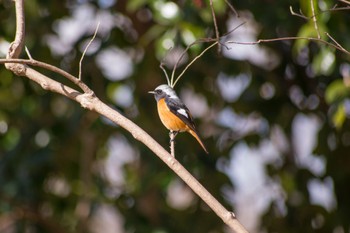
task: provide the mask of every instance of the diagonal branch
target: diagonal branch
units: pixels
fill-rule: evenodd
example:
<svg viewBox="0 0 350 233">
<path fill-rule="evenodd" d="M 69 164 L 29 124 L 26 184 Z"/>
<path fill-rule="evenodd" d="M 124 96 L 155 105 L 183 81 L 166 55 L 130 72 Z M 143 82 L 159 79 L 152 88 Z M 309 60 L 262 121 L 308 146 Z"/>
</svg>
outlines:
<svg viewBox="0 0 350 233">
<path fill-rule="evenodd" d="M 135 139 L 140 141 L 152 151 L 171 169 L 208 205 L 233 231 L 240 233 L 248 232 L 239 222 L 236 218 L 233 212 L 226 210 L 195 178 L 170 154 L 146 132 L 133 122 L 122 115 L 101 101 L 95 96 L 84 93 L 84 94 L 72 88 L 62 84 L 38 72 L 31 68 L 21 65 L 26 69 L 13 71 L 19 75 L 24 76 L 41 85 L 43 89 L 51 91 L 65 96 L 79 103 L 82 107 L 95 112 L 109 119 L 116 124 L 117 124 L 132 134 Z M 6 62 L 11 62 L 11 60 L 7 60 Z"/>
<path fill-rule="evenodd" d="M 84 83 L 80 80 L 74 76 L 65 71 L 54 66 L 34 59 L 0 59 L 0 63 L 3 64 L 13 63 L 24 64 L 40 67 L 51 71 L 61 75 L 62 76 L 66 78 L 73 83 L 79 87 L 84 91 L 84 93 L 92 95 L 94 94 L 92 90 Z M 20 75 L 18 76 L 22 76 L 24 75 Z"/>
<path fill-rule="evenodd" d="M 15 41 L 11 45 L 7 58 L 0 60 L 0 63 L 4 63 L 7 69 L 20 76 L 26 77 L 40 85 L 45 89 L 65 96 L 79 103 L 83 107 L 104 116 L 120 126 L 132 134 L 134 138 L 138 140 L 148 147 L 152 151 L 188 185 L 233 231 L 240 233 L 248 232 L 238 221 L 233 213 L 225 209 L 199 182 L 172 156 L 159 144 L 153 138 L 137 125 L 101 101 L 93 93 L 84 83 L 64 71 L 50 65 L 31 59 L 27 60 L 17 59 L 23 48 L 24 34 L 24 21 L 23 0 L 15 0 L 16 9 L 17 25 Z M 27 66 L 29 65 L 38 66 L 51 70 L 60 74 L 67 78 L 82 89 L 85 93 L 82 93 L 50 78 Z"/>
<path fill-rule="evenodd" d="M 339 1 L 346 4 L 350 5 L 350 1 L 344 0 L 337 0 Z"/>
</svg>

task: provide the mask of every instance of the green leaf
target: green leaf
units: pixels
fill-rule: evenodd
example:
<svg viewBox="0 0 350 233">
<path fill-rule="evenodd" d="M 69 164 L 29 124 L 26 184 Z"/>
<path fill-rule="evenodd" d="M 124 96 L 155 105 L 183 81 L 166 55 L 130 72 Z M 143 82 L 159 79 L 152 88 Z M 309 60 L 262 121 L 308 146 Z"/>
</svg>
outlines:
<svg viewBox="0 0 350 233">
<path fill-rule="evenodd" d="M 132 1 L 126 1 L 126 7 L 127 11 L 132 12 L 134 12 L 139 9 L 144 5 L 148 3 L 147 2 L 146 0 L 134 0 Z"/>
<path fill-rule="evenodd" d="M 343 103 L 339 105 L 336 111 L 333 115 L 332 117 L 332 121 L 336 128 L 339 129 L 341 128 L 346 118 L 346 116 L 345 107 Z"/>
<path fill-rule="evenodd" d="M 325 94 L 325 99 L 328 104 L 331 104 L 335 102 L 343 99 L 348 96 L 349 96 L 350 90 L 350 88 L 345 86 L 343 80 L 339 79 L 334 81 L 327 87 Z"/>
</svg>

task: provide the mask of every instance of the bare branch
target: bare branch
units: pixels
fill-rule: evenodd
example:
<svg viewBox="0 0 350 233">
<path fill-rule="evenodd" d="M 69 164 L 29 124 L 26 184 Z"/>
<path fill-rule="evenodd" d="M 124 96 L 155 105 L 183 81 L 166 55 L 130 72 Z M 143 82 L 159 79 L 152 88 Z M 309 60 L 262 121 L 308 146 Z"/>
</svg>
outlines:
<svg viewBox="0 0 350 233">
<path fill-rule="evenodd" d="M 233 13 L 237 16 L 235 17 L 239 17 L 239 14 L 238 13 L 231 3 L 227 0 L 225 0 L 225 3 L 228 5 L 232 12 L 235 12 Z"/>
<path fill-rule="evenodd" d="M 334 7 L 328 10 L 321 11 L 323 12 L 321 13 L 325 12 L 329 12 L 338 11 L 350 10 L 350 6 L 345 6 L 347 7 Z"/>
<path fill-rule="evenodd" d="M 344 0 L 337 0 L 339 1 L 346 4 L 350 5 L 350 1 Z"/>
<path fill-rule="evenodd" d="M 318 27 L 317 20 L 315 13 L 314 4 L 314 0 L 310 0 L 311 7 L 312 13 L 312 18 L 314 23 L 315 31 L 316 29 L 318 39 L 321 39 L 320 32 Z"/>
<path fill-rule="evenodd" d="M 67 72 L 52 65 L 42 62 L 33 59 L 27 60 L 29 59 L 0 59 L 0 63 L 3 64 L 12 63 L 25 64 L 40 67 L 51 71 L 61 75 L 69 80 L 79 87 L 87 94 L 93 94 L 93 91 L 84 83 L 83 82 Z"/>
<path fill-rule="evenodd" d="M 31 55 L 30 52 L 27 47 L 28 46 L 25 46 L 25 50 L 27 55 L 30 60 L 34 60 L 33 59 Z"/>
<path fill-rule="evenodd" d="M 11 43 L 7 54 L 6 58 L 18 58 L 22 50 L 24 45 L 25 29 L 25 22 L 24 13 L 23 0 L 17 0 L 15 5 L 16 11 L 16 32 L 14 41 Z M 5 67 L 10 70 L 13 69 L 13 65 L 16 65 L 14 64 L 5 64 Z"/>
<path fill-rule="evenodd" d="M 198 39 L 186 47 L 186 49 L 184 50 L 179 58 L 175 64 L 172 71 L 170 82 L 170 86 L 173 87 L 175 86 L 174 81 L 175 72 L 179 63 L 180 63 L 183 58 L 189 49 L 193 46 L 197 44 L 204 43 L 216 42 L 227 49 L 229 49 L 225 44 L 225 43 L 220 42 L 220 39 L 223 38 L 239 28 L 240 27 L 246 23 L 247 22 L 243 22 L 231 30 L 220 37 L 219 40 L 215 38 L 204 38 Z M 186 70 L 188 68 L 187 66 Z M 179 79 L 178 77 L 177 80 Z"/>
<path fill-rule="evenodd" d="M 280 37 L 282 38 L 266 39 L 259 39 L 258 41 L 250 42 L 229 41 L 226 41 L 226 43 L 231 44 L 251 45 L 254 45 L 264 43 L 274 42 L 279 41 L 298 40 L 306 40 L 318 42 L 322 43 L 334 48 L 347 54 L 348 55 L 350 55 L 350 51 L 347 50 L 337 45 L 326 41 L 322 39 L 309 37 Z"/>
<path fill-rule="evenodd" d="M 313 13 L 310 17 L 305 16 L 301 10 L 300 9 L 300 13 L 296 13 L 293 9 L 292 6 L 289 7 L 291 15 L 293 15 L 301 18 L 307 20 L 313 19 L 319 15 L 324 13 L 327 12 L 339 11 L 350 10 L 350 6 L 342 7 L 337 7 L 337 4 L 330 9 L 325 10 L 321 10 L 320 13 L 316 14 Z M 339 0 L 339 1 L 346 2 L 346 1 Z M 350 2 L 346 3 L 350 5 Z"/>
<path fill-rule="evenodd" d="M 209 46 L 205 49 L 197 56 L 189 63 L 177 78 L 173 84 L 172 88 L 173 87 L 174 87 L 179 80 L 189 67 L 198 59 L 208 50 L 217 44 L 218 44 L 218 41 L 215 42 L 211 45 Z"/>
<path fill-rule="evenodd" d="M 302 13 L 301 10 L 300 11 L 301 13 L 298 13 L 294 12 L 293 8 L 292 7 L 291 5 L 290 8 L 289 7 L 291 15 L 297 16 L 306 20 L 309 20 L 309 18 Z"/>
<path fill-rule="evenodd" d="M 160 67 L 165 75 L 165 76 L 167 80 L 167 83 L 170 87 L 171 85 L 171 84 L 167 73 L 164 67 L 164 65 L 163 60 L 160 64 Z"/>
<path fill-rule="evenodd" d="M 223 35 L 222 35 L 221 39 L 222 38 L 230 34 L 236 30 L 240 27 L 244 25 L 245 24 L 247 23 L 245 22 L 243 22 L 241 23 L 231 30 L 227 32 Z"/>
<path fill-rule="evenodd" d="M 169 52 L 173 49 L 171 48 L 173 47 L 169 48 L 165 55 L 160 64 L 160 67 L 164 73 L 167 80 L 167 84 L 170 86 L 171 86 L 171 82 L 167 73 L 164 67 L 164 59 L 168 56 Z"/>
<path fill-rule="evenodd" d="M 200 38 L 202 39 L 198 39 L 186 47 L 186 48 L 182 53 L 181 55 L 175 64 L 173 68 L 170 80 L 171 87 L 174 87 L 173 82 L 175 74 L 177 67 L 187 52 L 192 46 L 196 44 L 208 42 L 215 41 L 215 39 L 209 38 Z"/>
<path fill-rule="evenodd" d="M 79 63 L 79 70 L 78 79 L 81 80 L 81 72 L 82 62 L 87 51 L 89 47 L 95 38 L 97 34 L 99 27 L 100 23 L 99 21 L 97 25 L 93 36 L 85 48 L 82 55 L 80 60 Z"/>
<path fill-rule="evenodd" d="M 339 47 L 342 52 L 349 52 L 341 45 L 327 32 L 324 33 Z"/>
<path fill-rule="evenodd" d="M 218 42 L 220 37 L 219 32 L 217 24 L 216 17 L 213 5 L 213 0 L 210 0 L 210 6 L 213 20 L 215 32 L 216 39 Z M 221 51 L 221 47 L 219 43 L 218 48 L 218 53 L 222 52 Z"/>
<path fill-rule="evenodd" d="M 10 63 L 24 63 L 22 64 L 16 64 L 8 68 L 17 75 L 26 77 L 39 84 L 44 89 L 66 96 L 79 103 L 85 108 L 98 113 L 114 122 L 129 132 L 138 140 L 147 146 L 151 150 L 179 176 L 205 203 L 235 232 L 244 233 L 248 231 L 238 222 L 233 213 L 228 211 L 201 185 L 185 168 L 147 133 L 134 123 L 98 99 L 88 87 L 80 80 L 71 75 L 67 75 L 64 71 L 57 68 L 53 69 L 52 66 L 35 60 L 11 59 L 1 59 L 1 63 L 9 64 Z M 84 93 L 78 91 L 54 80 L 23 64 L 36 65 L 45 68 L 49 68 L 60 74 L 65 74 L 64 76 L 83 89 Z M 24 28 L 17 27 L 16 37 L 15 41 L 12 45 L 8 54 L 8 58 L 17 58 L 23 48 L 24 32 Z M 16 0 L 16 9 L 17 25 L 20 20 L 24 26 L 23 0 Z"/>
</svg>

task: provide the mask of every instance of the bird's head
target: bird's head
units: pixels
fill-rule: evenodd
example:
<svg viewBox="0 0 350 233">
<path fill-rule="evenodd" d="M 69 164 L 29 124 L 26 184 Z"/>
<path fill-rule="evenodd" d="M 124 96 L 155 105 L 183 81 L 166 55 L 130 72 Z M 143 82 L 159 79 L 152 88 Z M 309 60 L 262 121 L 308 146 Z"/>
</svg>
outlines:
<svg viewBox="0 0 350 233">
<path fill-rule="evenodd" d="M 157 101 L 161 99 L 166 97 L 171 98 L 178 99 L 178 97 L 176 93 L 169 85 L 163 84 L 157 87 L 156 87 L 154 91 L 149 91 L 148 93 L 154 94 L 154 96 Z"/>
</svg>

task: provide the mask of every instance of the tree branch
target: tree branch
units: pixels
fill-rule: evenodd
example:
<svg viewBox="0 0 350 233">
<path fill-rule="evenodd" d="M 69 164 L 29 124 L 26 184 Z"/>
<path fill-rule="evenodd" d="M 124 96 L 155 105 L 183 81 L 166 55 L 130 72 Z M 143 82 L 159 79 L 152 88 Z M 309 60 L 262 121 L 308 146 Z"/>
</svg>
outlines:
<svg viewBox="0 0 350 233">
<path fill-rule="evenodd" d="M 106 117 L 132 134 L 134 138 L 138 140 L 147 146 L 151 150 L 179 176 L 221 219 L 235 232 L 242 233 L 247 231 L 238 221 L 233 213 L 227 210 L 200 184 L 184 167 L 147 133 L 134 123 L 101 101 L 95 96 L 91 90 L 81 81 L 57 68 L 47 64 L 32 60 L 15 60 L 12 58 L 17 58 L 21 52 L 24 42 L 24 21 L 23 0 L 15 0 L 17 21 L 16 36 L 14 42 L 11 44 L 7 58 L 2 60 L 1 63 L 5 63 L 5 67 L 17 75 L 26 77 L 39 84 L 42 88 L 65 96 L 79 103 L 82 107 L 98 113 Z M 40 66 L 64 75 L 67 78 L 82 89 L 84 94 L 72 88 L 62 84 L 38 72 L 24 64 Z"/>
<path fill-rule="evenodd" d="M 93 95 L 94 93 L 88 86 L 76 77 L 63 70 L 56 67 L 52 65 L 39 61 L 32 59 L 0 59 L 0 64 L 14 63 L 31 65 L 34 66 L 43 68 L 51 71 L 61 75 L 62 76 L 66 78 L 73 83 L 79 87 L 84 93 L 88 94 Z M 24 75 L 19 75 L 22 76 Z"/>
<path fill-rule="evenodd" d="M 210 2 L 210 7 L 212 15 L 213 21 L 215 32 L 216 39 L 218 42 L 220 37 L 218 28 L 217 24 L 216 17 L 213 4 L 213 0 L 208 1 Z M 221 47 L 219 43 L 218 46 L 218 53 L 221 53 Z"/>
<path fill-rule="evenodd" d="M 256 41 L 250 42 L 229 41 L 224 42 L 230 44 L 250 45 L 257 45 L 257 44 L 273 42 L 279 41 L 298 40 L 306 40 L 318 42 L 325 44 L 349 55 L 350 55 L 350 51 L 336 44 L 331 43 L 322 39 L 310 37 L 280 37 L 282 38 L 264 39 L 260 39 Z"/>
<path fill-rule="evenodd" d="M 99 21 L 96 27 L 95 31 L 92 38 L 91 38 L 89 42 L 85 48 L 82 54 L 81 58 L 79 62 L 79 70 L 78 79 L 81 80 L 82 68 L 82 62 L 87 51 L 89 47 L 95 38 L 97 34 L 99 27 L 100 23 Z"/>
<path fill-rule="evenodd" d="M 314 4 L 314 0 L 310 0 L 310 2 L 312 13 L 312 18 L 314 23 L 314 27 L 317 33 L 317 38 L 320 39 L 321 39 L 320 32 L 318 27 L 317 20 L 315 13 Z"/>
</svg>

